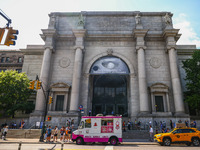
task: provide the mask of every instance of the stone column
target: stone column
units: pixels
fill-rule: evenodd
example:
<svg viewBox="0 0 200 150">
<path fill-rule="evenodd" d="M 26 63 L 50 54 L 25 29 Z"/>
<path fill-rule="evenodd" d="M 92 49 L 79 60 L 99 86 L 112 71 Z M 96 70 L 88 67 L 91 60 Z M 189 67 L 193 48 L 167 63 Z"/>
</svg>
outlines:
<svg viewBox="0 0 200 150">
<path fill-rule="evenodd" d="M 168 50 L 169 56 L 170 69 L 172 84 L 174 100 L 175 105 L 176 113 L 184 113 L 184 105 L 183 101 L 181 85 L 179 75 L 177 63 L 177 57 L 175 48 L 171 48 Z"/>
<path fill-rule="evenodd" d="M 139 88 L 139 92 L 140 96 L 139 94 L 140 100 L 140 112 L 144 113 L 145 112 L 149 112 L 149 103 L 148 99 L 147 86 L 146 76 L 145 61 L 145 51 L 144 47 L 140 47 L 137 51 L 138 55 L 138 72 Z"/>
<path fill-rule="evenodd" d="M 74 67 L 73 72 L 72 88 L 71 95 L 70 108 L 70 112 L 77 112 L 78 110 L 79 103 L 80 89 L 81 74 L 82 70 L 83 51 L 84 47 L 83 40 L 84 42 L 84 37 L 86 30 L 84 29 L 80 29 L 76 30 L 73 30 L 73 32 L 76 38 L 75 55 Z"/>
<path fill-rule="evenodd" d="M 40 75 L 40 81 L 42 81 L 42 85 L 46 95 L 47 95 L 48 88 L 49 82 L 49 77 L 51 66 L 51 60 L 53 48 L 54 36 L 56 32 L 56 30 L 54 29 L 48 29 L 46 30 L 41 30 L 43 31 L 43 35 L 41 35 L 45 42 L 45 47 L 44 45 L 45 50 L 44 51 L 42 65 Z M 43 112 L 45 111 L 46 99 L 46 98 L 43 92 L 42 88 L 37 91 L 36 103 L 35 110 L 36 114 L 38 112 Z"/>
<path fill-rule="evenodd" d="M 42 81 L 42 85 L 45 91 L 47 90 L 47 86 L 46 86 L 48 83 L 50 69 L 51 59 L 52 52 L 52 48 L 46 47 L 44 53 L 42 65 L 40 77 L 40 81 Z M 37 94 L 35 110 L 38 111 L 44 111 L 45 107 L 45 99 L 46 99 L 42 90 L 41 88 L 40 90 L 38 90 Z"/>
<path fill-rule="evenodd" d="M 177 59 L 176 44 L 176 40 L 180 35 L 178 33 L 179 30 L 175 29 L 165 29 L 163 34 L 165 39 L 166 39 L 166 48 L 169 55 L 169 62 L 171 78 L 172 84 L 173 94 L 175 106 L 175 110 L 176 114 L 183 114 L 185 112 L 184 107 L 182 92 L 180 80 L 178 69 Z"/>
<path fill-rule="evenodd" d="M 145 113 L 149 113 L 149 103 L 148 98 L 147 85 L 146 76 L 145 59 L 145 48 L 146 50 L 144 38 L 148 30 L 144 29 L 135 29 L 134 32 L 134 36 L 136 39 L 136 48 L 138 56 L 138 72 L 139 90 L 140 108 L 140 112 L 141 114 Z"/>
</svg>

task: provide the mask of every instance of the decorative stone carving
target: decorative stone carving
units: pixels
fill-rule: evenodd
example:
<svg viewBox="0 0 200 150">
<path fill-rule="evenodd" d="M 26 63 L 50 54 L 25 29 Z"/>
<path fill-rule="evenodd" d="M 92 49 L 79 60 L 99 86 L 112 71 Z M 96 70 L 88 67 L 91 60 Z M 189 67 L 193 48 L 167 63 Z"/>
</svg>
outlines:
<svg viewBox="0 0 200 150">
<path fill-rule="evenodd" d="M 158 68 L 162 65 L 162 63 L 161 59 L 160 59 L 156 57 L 152 57 L 149 62 L 152 67 L 157 69 Z"/>
<path fill-rule="evenodd" d="M 84 27 L 85 23 L 84 19 L 82 15 L 83 14 L 80 14 L 79 19 L 78 26 L 80 27 Z"/>
<path fill-rule="evenodd" d="M 66 57 L 62 57 L 64 58 L 60 59 L 59 63 L 60 67 L 65 68 L 69 66 L 71 61 L 70 60 L 70 59 Z"/>
<path fill-rule="evenodd" d="M 172 23 L 171 18 L 172 17 L 168 15 L 170 14 L 166 13 L 165 17 L 164 15 L 164 20 L 166 25 L 171 25 Z"/>
<path fill-rule="evenodd" d="M 137 25 L 141 24 L 141 17 L 138 13 L 135 17 L 135 20 Z"/>
<path fill-rule="evenodd" d="M 56 23 L 56 17 L 54 15 L 50 17 L 49 28 L 54 29 L 55 29 Z"/>
<path fill-rule="evenodd" d="M 108 55 L 112 55 L 113 53 L 113 49 L 108 49 L 107 52 Z"/>
</svg>

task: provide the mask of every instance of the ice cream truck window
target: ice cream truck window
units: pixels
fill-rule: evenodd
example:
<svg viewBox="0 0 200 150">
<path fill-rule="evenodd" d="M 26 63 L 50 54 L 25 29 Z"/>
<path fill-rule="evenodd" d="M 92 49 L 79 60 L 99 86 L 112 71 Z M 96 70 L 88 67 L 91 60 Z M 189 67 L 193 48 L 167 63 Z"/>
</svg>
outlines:
<svg viewBox="0 0 200 150">
<path fill-rule="evenodd" d="M 91 128 L 91 119 L 86 119 L 85 122 L 85 128 Z"/>
<path fill-rule="evenodd" d="M 113 119 L 102 119 L 101 122 L 101 133 L 113 133 Z"/>
</svg>

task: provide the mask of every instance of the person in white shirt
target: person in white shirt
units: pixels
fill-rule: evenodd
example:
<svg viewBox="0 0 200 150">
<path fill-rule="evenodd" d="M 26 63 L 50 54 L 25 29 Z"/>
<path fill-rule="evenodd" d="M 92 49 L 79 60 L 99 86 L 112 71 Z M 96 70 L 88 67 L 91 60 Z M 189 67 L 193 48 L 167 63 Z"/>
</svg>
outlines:
<svg viewBox="0 0 200 150">
<path fill-rule="evenodd" d="M 3 130 L 2 134 L 3 132 L 2 139 L 5 140 L 6 140 L 6 135 L 8 131 L 8 126 L 4 126 Z"/>
<path fill-rule="evenodd" d="M 150 141 L 153 142 L 153 129 L 151 125 L 150 126 L 149 133 L 150 137 Z"/>
</svg>

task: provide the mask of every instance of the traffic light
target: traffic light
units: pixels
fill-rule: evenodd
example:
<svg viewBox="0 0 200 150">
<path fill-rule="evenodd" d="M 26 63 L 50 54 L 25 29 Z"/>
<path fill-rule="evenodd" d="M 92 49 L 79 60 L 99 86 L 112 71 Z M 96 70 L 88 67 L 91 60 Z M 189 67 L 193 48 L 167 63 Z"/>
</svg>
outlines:
<svg viewBox="0 0 200 150">
<path fill-rule="evenodd" d="M 35 81 L 30 81 L 29 85 L 29 89 L 34 89 Z"/>
<path fill-rule="evenodd" d="M 0 45 L 2 40 L 2 39 L 4 35 L 5 29 L 6 28 L 0 28 Z"/>
<path fill-rule="evenodd" d="M 17 31 L 19 30 L 15 30 L 11 27 L 5 29 L 8 29 L 8 31 L 5 41 L 4 45 L 10 46 L 11 45 L 15 45 L 16 44 L 14 40 L 18 39 L 17 38 L 16 34 L 17 36 L 19 32 Z"/>
<path fill-rule="evenodd" d="M 47 116 L 47 121 L 51 121 L 52 117 L 51 116 Z"/>
<path fill-rule="evenodd" d="M 53 99 L 50 95 L 49 98 L 49 103 L 47 104 L 52 104 L 53 103 Z"/>
<path fill-rule="evenodd" d="M 38 81 L 37 80 L 36 89 L 36 90 L 41 89 L 41 86 L 42 82 Z"/>
</svg>

